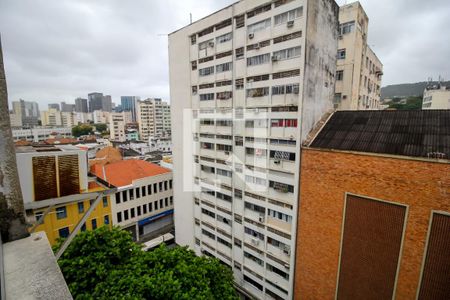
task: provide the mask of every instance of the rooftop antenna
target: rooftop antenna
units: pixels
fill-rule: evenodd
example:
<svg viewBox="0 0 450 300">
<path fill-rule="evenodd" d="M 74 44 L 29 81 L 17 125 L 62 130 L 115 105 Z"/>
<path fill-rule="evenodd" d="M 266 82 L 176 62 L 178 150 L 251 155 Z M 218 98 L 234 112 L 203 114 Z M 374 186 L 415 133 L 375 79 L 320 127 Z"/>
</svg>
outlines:
<svg viewBox="0 0 450 300">
<path fill-rule="evenodd" d="M 192 13 L 190 13 L 190 24 L 192 24 Z"/>
</svg>

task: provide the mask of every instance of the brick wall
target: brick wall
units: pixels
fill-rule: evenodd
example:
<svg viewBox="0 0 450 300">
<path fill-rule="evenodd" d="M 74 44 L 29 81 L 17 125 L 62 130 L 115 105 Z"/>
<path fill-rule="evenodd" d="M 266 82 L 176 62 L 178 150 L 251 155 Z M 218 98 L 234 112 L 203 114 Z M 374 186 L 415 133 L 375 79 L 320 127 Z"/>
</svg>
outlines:
<svg viewBox="0 0 450 300">
<path fill-rule="evenodd" d="M 431 210 L 450 211 L 450 164 L 405 159 L 309 149 L 303 149 L 302 158 L 299 215 L 296 260 L 295 291 L 296 299 L 334 299 L 335 295 L 345 192 L 409 205 L 405 234 L 395 299 L 415 299 L 420 273 Z"/>
</svg>

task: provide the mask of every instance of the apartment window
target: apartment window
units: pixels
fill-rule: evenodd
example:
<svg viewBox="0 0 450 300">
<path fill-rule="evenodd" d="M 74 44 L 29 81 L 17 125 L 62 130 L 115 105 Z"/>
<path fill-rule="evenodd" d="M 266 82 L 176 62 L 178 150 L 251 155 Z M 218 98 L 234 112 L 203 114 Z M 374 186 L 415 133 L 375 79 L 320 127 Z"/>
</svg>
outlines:
<svg viewBox="0 0 450 300">
<path fill-rule="evenodd" d="M 214 30 L 214 26 L 210 26 L 212 27 L 209 27 L 205 29 L 198 33 L 198 37 L 201 37 L 205 35 L 213 32 Z"/>
<path fill-rule="evenodd" d="M 154 205 L 155 210 L 158 210 L 158 201 L 156 201 L 155 200 Z"/>
<path fill-rule="evenodd" d="M 134 189 L 130 189 L 129 192 L 129 194 L 130 200 L 134 200 Z"/>
<path fill-rule="evenodd" d="M 271 110 L 273 112 L 297 112 L 298 110 L 298 106 L 281 106 L 279 107 L 272 107 Z"/>
<path fill-rule="evenodd" d="M 200 94 L 199 97 L 200 101 L 207 101 L 214 100 L 214 93 L 209 93 L 207 94 Z"/>
<path fill-rule="evenodd" d="M 256 288 L 261 291 L 263 291 L 263 286 L 259 283 L 251 278 L 245 275 L 243 277 L 244 281 L 248 282 L 250 284 Z"/>
<path fill-rule="evenodd" d="M 202 229 L 202 234 L 203 234 L 214 240 L 215 240 L 215 235 L 209 232 L 204 229 Z"/>
<path fill-rule="evenodd" d="M 255 148 L 246 148 L 246 154 L 249 155 L 253 155 L 259 157 L 265 157 L 267 154 L 267 150 L 263 149 Z"/>
<path fill-rule="evenodd" d="M 200 145 L 201 149 L 214 150 L 214 145 L 213 143 L 201 142 Z"/>
<path fill-rule="evenodd" d="M 152 194 L 151 185 L 148 185 L 147 187 L 147 191 L 148 195 L 151 195 Z"/>
<path fill-rule="evenodd" d="M 62 227 L 64 228 L 60 228 L 58 231 L 60 239 L 61 238 L 67 238 L 69 236 L 70 232 L 68 227 Z"/>
<path fill-rule="evenodd" d="M 123 202 L 127 202 L 128 195 L 128 191 L 124 190 L 126 191 L 122 191 L 122 196 Z"/>
<path fill-rule="evenodd" d="M 246 80 L 248 83 L 252 82 L 265 81 L 270 79 L 270 74 L 263 74 L 265 75 L 251 76 L 246 78 Z"/>
<path fill-rule="evenodd" d="M 214 83 L 206 83 L 208 84 L 203 84 L 199 85 L 199 89 L 213 88 L 214 87 Z"/>
<path fill-rule="evenodd" d="M 209 216 L 213 218 L 215 218 L 215 213 L 212 212 L 204 208 L 202 208 L 201 211 L 202 213 Z"/>
<path fill-rule="evenodd" d="M 232 80 L 226 80 L 224 81 L 220 81 L 216 82 L 216 86 L 218 87 L 223 86 L 228 86 L 232 85 Z"/>
<path fill-rule="evenodd" d="M 141 208 L 139 205 L 137 208 L 137 216 L 141 216 Z"/>
<path fill-rule="evenodd" d="M 264 5 L 260 7 L 258 7 L 253 10 L 248 12 L 247 15 L 247 19 L 248 19 L 264 12 L 271 10 L 271 3 Z"/>
<path fill-rule="evenodd" d="M 163 183 L 161 182 L 158 183 L 159 187 L 159 190 L 160 192 L 163 191 Z"/>
<path fill-rule="evenodd" d="M 298 69 L 294 70 L 286 71 L 275 73 L 272 74 L 272 79 L 277 79 L 291 77 L 299 76 L 300 74 L 300 70 Z"/>
<path fill-rule="evenodd" d="M 245 181 L 248 183 L 264 186 L 266 186 L 267 182 L 267 180 L 262 178 L 257 177 L 248 175 L 245 176 Z"/>
<path fill-rule="evenodd" d="M 235 136 L 235 145 L 238 146 L 243 146 L 243 137 L 239 136 Z"/>
<path fill-rule="evenodd" d="M 268 209 L 268 213 L 267 213 L 269 217 L 275 218 L 285 222 L 290 223 L 292 222 L 292 216 L 290 216 L 286 214 L 270 209 Z"/>
<path fill-rule="evenodd" d="M 236 29 L 241 28 L 245 26 L 245 15 L 243 14 L 244 15 L 236 16 L 235 19 L 235 25 L 236 23 L 235 27 Z"/>
<path fill-rule="evenodd" d="M 172 204 L 173 206 L 173 196 L 170 196 L 169 201 L 171 206 Z"/>
<path fill-rule="evenodd" d="M 224 92 L 220 92 L 216 93 L 216 98 L 219 100 L 227 100 L 232 98 L 232 92 L 230 91 L 226 91 Z"/>
<path fill-rule="evenodd" d="M 135 217 L 135 208 L 131 208 L 130 211 L 130 217 L 133 218 Z"/>
<path fill-rule="evenodd" d="M 265 214 L 265 208 L 248 202 L 245 202 L 245 208 L 246 208 L 259 213 Z"/>
<path fill-rule="evenodd" d="M 264 54 L 251 57 L 247 58 L 247 66 L 251 66 L 263 64 L 268 63 L 270 60 L 270 54 L 268 53 L 269 54 Z"/>
<path fill-rule="evenodd" d="M 83 213 L 84 211 L 84 203 L 82 202 L 78 202 L 78 211 L 79 213 Z"/>
<path fill-rule="evenodd" d="M 294 0 L 277 0 L 279 1 L 275 1 L 274 6 L 275 8 L 288 3 Z"/>
<path fill-rule="evenodd" d="M 289 21 L 292 21 L 302 16 L 303 14 L 303 7 L 300 7 L 289 11 L 275 16 L 274 19 L 274 23 L 275 25 L 279 25 L 285 23 Z"/>
<path fill-rule="evenodd" d="M 239 47 L 241 48 L 237 48 L 235 51 L 236 60 L 237 59 L 242 59 L 244 56 L 244 47 Z"/>
<path fill-rule="evenodd" d="M 196 43 L 196 34 L 195 34 L 191 36 L 191 45 L 197 44 Z"/>
<path fill-rule="evenodd" d="M 232 151 L 232 147 L 231 145 L 217 144 L 216 150 L 221 151 L 226 151 L 230 152 Z"/>
<path fill-rule="evenodd" d="M 297 127 L 297 119 L 285 119 L 285 127 Z"/>
<path fill-rule="evenodd" d="M 128 210 L 125 210 L 123 211 L 124 215 L 124 220 L 128 220 L 129 219 L 129 215 Z"/>
<path fill-rule="evenodd" d="M 235 82 L 235 86 L 236 90 L 239 90 L 244 88 L 244 79 L 242 78 L 238 79 L 236 79 Z"/>
<path fill-rule="evenodd" d="M 294 187 L 291 185 L 283 183 L 273 181 L 269 181 L 269 187 L 273 188 L 276 191 L 283 193 L 293 193 L 294 191 Z"/>
<path fill-rule="evenodd" d="M 144 215 L 147 214 L 147 206 L 145 203 L 142 207 L 143 213 Z"/>
<path fill-rule="evenodd" d="M 216 43 L 221 44 L 219 43 L 224 43 L 231 40 L 232 38 L 232 34 L 231 32 L 217 37 L 216 38 Z"/>
<path fill-rule="evenodd" d="M 264 264 L 263 260 L 262 260 L 248 252 L 244 251 L 244 257 L 251 260 L 255 262 L 261 266 L 264 266 Z"/>
<path fill-rule="evenodd" d="M 285 49 L 279 51 L 273 52 L 273 57 L 275 57 L 277 61 L 278 60 L 285 60 L 297 57 L 301 55 L 301 47 L 295 47 L 291 48 Z"/>
<path fill-rule="evenodd" d="M 118 223 L 122 222 L 122 216 L 121 212 L 118 212 L 117 215 L 117 221 Z"/>
<path fill-rule="evenodd" d="M 268 127 L 268 123 L 266 119 L 256 119 L 254 120 L 246 120 L 245 123 L 245 127 L 248 128 L 266 128 Z M 246 139 L 247 141 L 247 138 Z"/>
<path fill-rule="evenodd" d="M 192 61 L 191 64 L 191 69 L 194 70 L 192 71 L 197 70 L 197 61 Z"/>
<path fill-rule="evenodd" d="M 172 189 L 173 187 L 173 182 L 171 178 L 169 181 L 169 189 Z"/>
<path fill-rule="evenodd" d="M 272 86 L 272 95 L 294 94 L 299 94 L 299 84 L 289 84 L 287 85 Z"/>
<path fill-rule="evenodd" d="M 249 45 L 246 47 L 247 51 L 257 49 L 259 49 L 270 45 L 270 40 L 264 40 L 266 41 L 262 41 L 254 44 Z"/>
<path fill-rule="evenodd" d="M 213 74 L 214 74 L 214 66 L 210 66 L 210 67 L 199 69 L 199 76 L 207 76 Z"/>
<path fill-rule="evenodd" d="M 292 33 L 278 37 L 273 39 L 273 44 L 275 44 L 289 40 L 297 38 L 300 38 L 302 35 L 302 31 L 298 31 L 293 33 Z"/>
<path fill-rule="evenodd" d="M 229 248 L 232 248 L 232 244 L 229 242 L 223 239 L 218 236 L 217 238 L 217 242 L 218 242 L 224 245 Z"/>
<path fill-rule="evenodd" d="M 67 216 L 67 210 L 65 206 L 61 206 L 63 207 L 59 207 L 56 209 L 56 213 L 57 219 L 65 219 Z"/>
<path fill-rule="evenodd" d="M 266 264 L 267 271 L 268 270 L 274 273 L 275 273 L 280 276 L 287 280 L 289 280 L 289 274 L 269 264 Z"/>
<path fill-rule="evenodd" d="M 238 239 L 234 238 L 234 245 L 238 247 L 238 248 L 242 248 L 242 241 Z"/>
<path fill-rule="evenodd" d="M 115 194 L 115 198 L 116 204 L 120 204 L 120 197 L 121 193 L 119 192 Z"/>
<path fill-rule="evenodd" d="M 168 189 L 168 181 L 164 181 L 164 190 L 167 191 Z"/>
<path fill-rule="evenodd" d="M 109 215 L 105 215 L 104 218 L 104 223 L 105 225 L 109 225 L 110 222 Z"/>
<path fill-rule="evenodd" d="M 84 223 L 80 229 L 82 232 L 86 231 L 86 224 Z"/>
<path fill-rule="evenodd" d="M 259 97 L 268 96 L 269 94 L 269 87 L 260 87 L 262 88 L 257 88 L 247 89 L 246 91 L 247 97 Z"/>
<path fill-rule="evenodd" d="M 256 231 L 251 229 L 252 228 L 244 227 L 244 231 L 245 233 L 250 235 L 261 240 L 264 240 L 264 235 Z"/>
<path fill-rule="evenodd" d="M 344 23 L 340 25 L 340 27 L 339 31 L 341 35 L 342 35 L 353 32 L 355 28 L 355 21 L 351 21 L 351 22 Z"/>
<path fill-rule="evenodd" d="M 344 76 L 344 71 L 342 70 L 338 70 L 340 71 L 336 71 L 336 80 L 341 81 L 342 81 Z"/>
<path fill-rule="evenodd" d="M 216 65 L 216 73 L 219 73 L 232 70 L 232 62 L 227 62 L 229 63 L 225 63 L 218 65 Z"/>
<path fill-rule="evenodd" d="M 92 219 L 91 221 L 91 225 L 93 230 L 97 228 L 97 220 L 96 219 Z"/>
<path fill-rule="evenodd" d="M 346 49 L 339 49 L 337 53 L 337 59 L 345 59 L 346 57 Z"/>
<path fill-rule="evenodd" d="M 146 195 L 146 188 L 147 187 L 143 186 L 141 188 L 142 197 L 145 197 Z"/>
<path fill-rule="evenodd" d="M 218 192 L 216 194 L 216 198 L 219 199 L 229 202 L 232 202 L 232 197 L 228 195 Z"/>
<path fill-rule="evenodd" d="M 152 212 L 153 210 L 153 203 L 152 202 L 148 204 L 149 210 L 149 212 Z"/>
<path fill-rule="evenodd" d="M 217 169 L 217 175 L 219 175 L 227 177 L 232 177 L 232 172 L 227 170 L 219 169 Z"/>
<path fill-rule="evenodd" d="M 247 32 L 250 33 L 254 33 L 265 29 L 270 27 L 271 25 L 271 19 L 269 18 L 253 24 L 252 24 L 247 27 Z"/>
<path fill-rule="evenodd" d="M 200 121 L 200 125 L 204 125 L 213 126 L 215 124 L 213 119 L 201 119 Z"/>
<path fill-rule="evenodd" d="M 105 196 L 102 198 L 103 206 L 104 207 L 108 207 L 108 200 L 107 196 Z"/>
<path fill-rule="evenodd" d="M 295 153 L 288 152 L 284 151 L 277 151 L 271 150 L 270 153 L 270 158 L 277 160 L 295 161 Z"/>
<path fill-rule="evenodd" d="M 226 20 L 225 20 L 215 25 L 215 29 L 216 31 L 220 29 L 224 28 L 231 25 L 232 24 L 232 20 L 231 18 Z"/>
<path fill-rule="evenodd" d="M 216 126 L 225 127 L 231 127 L 233 125 L 233 121 L 231 120 L 217 120 L 216 122 Z M 221 138 L 224 137 L 219 135 L 218 137 L 216 135 L 216 138 Z"/>
<path fill-rule="evenodd" d="M 168 204 L 168 200 L 167 196 L 164 200 L 165 205 L 164 203 L 165 207 L 166 207 L 170 204 Z"/>
<path fill-rule="evenodd" d="M 214 56 L 207 56 L 209 57 L 205 57 L 198 60 L 199 65 L 201 63 L 203 63 L 214 60 Z"/>
<path fill-rule="evenodd" d="M 219 221 L 227 225 L 231 226 L 231 220 L 219 215 L 218 216 L 217 214 L 216 219 Z"/>
<path fill-rule="evenodd" d="M 234 191 L 234 196 L 235 198 L 242 199 L 242 190 L 236 189 Z"/>
</svg>

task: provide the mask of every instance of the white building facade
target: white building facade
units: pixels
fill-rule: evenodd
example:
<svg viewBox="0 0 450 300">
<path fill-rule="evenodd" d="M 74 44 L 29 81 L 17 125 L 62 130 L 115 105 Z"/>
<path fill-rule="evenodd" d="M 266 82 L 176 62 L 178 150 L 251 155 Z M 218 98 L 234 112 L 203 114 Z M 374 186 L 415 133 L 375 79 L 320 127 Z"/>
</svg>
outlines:
<svg viewBox="0 0 450 300">
<path fill-rule="evenodd" d="M 292 299 L 295 257 L 298 187 L 301 143 L 319 119 L 331 109 L 334 94 L 338 29 L 338 5 L 333 1 L 292 0 L 268 1 L 242 0 L 169 35 L 170 86 L 173 123 L 172 127 L 176 244 L 187 245 L 199 254 L 215 256 L 233 269 L 235 280 L 243 294 L 260 299 Z"/>
<path fill-rule="evenodd" d="M 450 87 L 442 85 L 439 83 L 430 85 L 424 90 L 423 98 L 422 109 L 450 109 Z"/>
<path fill-rule="evenodd" d="M 122 111 L 124 112 L 116 113 L 110 113 L 109 118 L 109 122 L 110 136 L 111 140 L 123 142 L 127 140 L 126 129 L 126 124 L 130 123 L 132 120 L 132 115 L 130 111 Z"/>
<path fill-rule="evenodd" d="M 42 141 L 48 139 L 52 135 L 59 135 L 63 137 L 72 137 L 72 132 L 71 128 L 36 128 L 29 129 L 12 129 L 12 133 L 14 141 L 23 140 L 29 141 L 36 142 Z"/>
<path fill-rule="evenodd" d="M 141 101 L 137 101 L 137 120 L 139 124 L 139 135 L 141 140 L 148 141 L 152 137 L 170 136 L 171 129 L 170 106 L 167 102 L 162 101 L 161 99 L 156 98 L 154 99 L 148 99 Z"/>
</svg>

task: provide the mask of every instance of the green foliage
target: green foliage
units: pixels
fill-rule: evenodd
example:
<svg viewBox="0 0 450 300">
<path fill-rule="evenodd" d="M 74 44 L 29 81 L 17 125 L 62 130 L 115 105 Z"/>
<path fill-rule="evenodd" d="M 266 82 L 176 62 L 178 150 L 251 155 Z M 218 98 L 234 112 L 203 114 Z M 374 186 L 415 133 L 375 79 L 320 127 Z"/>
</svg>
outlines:
<svg viewBox="0 0 450 300">
<path fill-rule="evenodd" d="M 169 249 L 163 245 L 155 250 L 148 252 L 142 251 L 140 247 L 132 241 L 131 236 L 128 232 L 117 228 L 110 229 L 104 226 L 93 231 L 82 232 L 77 235 L 58 262 L 74 299 L 219 299 L 237 299 L 233 284 L 233 276 L 231 270 L 224 266 L 216 259 L 205 257 L 197 257 L 194 252 L 184 247 L 177 247 Z"/>
<path fill-rule="evenodd" d="M 389 106 L 389 108 L 393 109 L 402 110 L 418 110 L 422 109 L 422 97 L 419 97 L 413 96 L 407 98 L 406 104 L 400 104 L 400 99 L 398 98 L 394 98 L 392 102 Z"/>
<path fill-rule="evenodd" d="M 89 135 L 93 133 L 93 127 L 89 125 L 85 124 L 81 124 L 81 125 L 74 126 L 72 129 L 72 135 L 75 137 L 79 137 L 83 135 Z"/>
<path fill-rule="evenodd" d="M 98 123 L 100 124 L 94 124 L 95 127 L 97 132 L 101 132 L 100 133 L 108 131 L 107 130 L 107 125 L 102 123 Z"/>
</svg>

